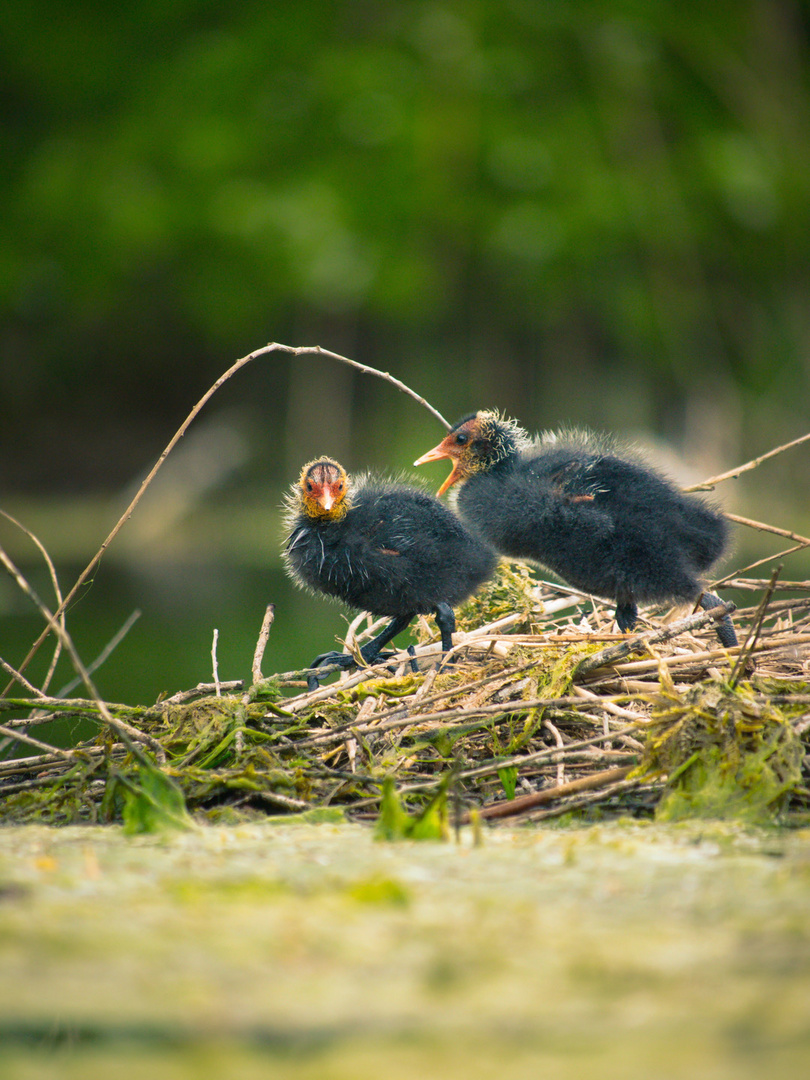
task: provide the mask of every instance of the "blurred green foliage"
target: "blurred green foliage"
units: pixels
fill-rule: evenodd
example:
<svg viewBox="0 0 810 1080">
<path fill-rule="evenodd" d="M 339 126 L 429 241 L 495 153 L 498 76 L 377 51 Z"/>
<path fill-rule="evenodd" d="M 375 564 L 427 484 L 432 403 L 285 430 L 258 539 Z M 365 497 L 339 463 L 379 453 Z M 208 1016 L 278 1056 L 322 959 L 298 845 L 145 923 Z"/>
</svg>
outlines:
<svg viewBox="0 0 810 1080">
<path fill-rule="evenodd" d="M 0 496 L 62 562 L 89 560 L 134 493 L 123 486 L 145 474 L 193 404 L 234 359 L 269 341 L 324 346 L 396 374 L 452 419 L 482 405 L 500 407 L 532 429 L 575 423 L 658 436 L 687 459 L 695 482 L 806 431 L 810 376 L 810 11 L 806 0 L 301 0 L 293 4 L 164 0 L 117 6 L 93 0 L 6 0 L 0 7 L 0 343 Z M 278 562 L 280 493 L 308 458 L 327 452 L 350 468 L 405 467 L 437 439 L 435 420 L 388 384 L 321 361 L 275 357 L 252 364 L 223 388 L 177 450 L 107 558 L 125 563 L 146 618 L 131 639 L 154 634 L 156 612 L 188 613 L 206 630 L 239 605 L 241 674 L 272 588 L 231 581 L 232 566 Z M 810 456 L 804 449 L 770 464 L 737 485 L 751 515 L 808 533 L 804 499 L 784 511 L 769 504 L 773 491 L 807 491 Z M 283 637 L 296 615 L 278 619 L 279 664 L 318 650 Z M 345 624 L 334 609 L 312 641 L 325 648 Z M 16 555 L 29 567 L 38 553 L 15 533 Z M 1 594 L 0 612 L 23 611 L 24 597 Z M 186 676 L 175 668 L 154 678 L 174 687 Z M 193 662 L 210 666 L 201 647 Z M 732 484 L 720 496 L 733 506 Z"/>
<path fill-rule="evenodd" d="M 652 428 L 679 442 L 706 424 L 700 402 L 714 396 L 723 422 L 743 431 L 756 408 L 762 421 L 801 426 L 798 403 L 808 397 L 810 128 L 807 3 L 797 0 L 443 0 L 301 0 L 291 5 L 168 0 L 112 8 L 95 0 L 7 0 L 0 13 L 0 99 L 3 105 L 0 249 L 0 333 L 5 436 L 28 443 L 27 463 L 3 464 L 3 480 L 17 486 L 109 485 L 144 467 L 194 400 L 234 357 L 271 339 L 336 348 L 411 380 L 448 415 L 484 402 L 502 405 L 535 427 L 564 420 Z M 280 369 L 245 387 L 244 398 L 275 431 L 285 430 L 291 376 Z M 368 406 L 384 418 L 406 408 L 388 388 L 363 389 Z M 361 419 L 345 437 L 361 461 L 382 428 Z M 348 409 L 357 390 L 343 390 L 334 400 Z M 73 452 L 65 480 L 64 439 Z"/>
</svg>

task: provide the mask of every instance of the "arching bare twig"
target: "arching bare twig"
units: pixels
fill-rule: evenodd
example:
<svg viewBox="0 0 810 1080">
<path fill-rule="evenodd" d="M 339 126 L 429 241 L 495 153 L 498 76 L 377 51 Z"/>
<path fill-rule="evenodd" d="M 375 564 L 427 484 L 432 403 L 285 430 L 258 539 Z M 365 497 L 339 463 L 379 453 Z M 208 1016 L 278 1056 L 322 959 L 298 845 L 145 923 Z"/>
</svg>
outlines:
<svg viewBox="0 0 810 1080">
<path fill-rule="evenodd" d="M 0 514 L 27 536 L 39 550 L 47 566 L 53 587 L 56 600 L 59 621 L 63 628 L 65 626 L 62 594 L 54 565 L 45 547 L 34 533 L 5 510 L 0 509 Z M 57 637 L 52 657 L 41 688 L 42 696 L 46 693 L 54 674 L 56 666 L 62 651 L 62 641 Z M 15 672 L 14 680 L 23 683 L 21 672 Z"/>
<path fill-rule="evenodd" d="M 363 372 L 381 377 L 422 404 L 449 430 L 450 424 L 427 401 L 390 374 L 362 364 L 317 346 L 294 347 L 276 343 L 271 343 L 239 359 L 219 377 L 195 405 L 168 444 L 140 486 L 134 497 L 86 568 L 81 573 L 68 594 L 61 602 L 53 616 L 58 620 L 97 566 L 106 550 L 128 520 L 168 456 L 186 432 L 194 420 L 213 395 L 238 371 L 257 358 L 273 352 L 283 352 L 294 356 L 307 355 L 322 355 L 354 367 Z M 23 672 L 51 630 L 48 626 L 36 640 L 19 667 L 19 672 Z M 5 687 L 0 696 L 6 696 L 14 681 Z"/>
<path fill-rule="evenodd" d="M 274 343 L 266 348 L 289 353 L 296 356 L 307 355 L 318 355 L 327 357 L 348 365 L 364 373 L 374 375 L 387 381 L 422 405 L 449 431 L 451 425 L 425 398 L 417 394 L 406 385 L 388 372 L 384 372 L 318 346 L 293 347 Z"/>
<path fill-rule="evenodd" d="M 757 467 L 763 462 L 785 451 L 810 440 L 810 432 L 790 442 L 765 453 L 733 469 L 710 478 L 701 483 L 682 489 L 686 492 L 693 492 L 710 490 L 717 484 L 729 479 L 736 478 L 745 472 L 752 470 Z"/>
</svg>

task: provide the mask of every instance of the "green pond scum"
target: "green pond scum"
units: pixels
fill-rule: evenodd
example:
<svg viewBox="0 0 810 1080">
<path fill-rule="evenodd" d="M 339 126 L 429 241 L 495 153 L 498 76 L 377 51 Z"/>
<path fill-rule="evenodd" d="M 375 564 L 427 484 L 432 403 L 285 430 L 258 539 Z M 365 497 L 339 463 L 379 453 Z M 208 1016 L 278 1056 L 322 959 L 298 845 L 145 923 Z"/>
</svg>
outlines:
<svg viewBox="0 0 810 1080">
<path fill-rule="evenodd" d="M 759 701 L 751 685 L 744 683 L 734 688 L 718 683 L 700 684 L 678 694 L 669 678 L 662 681 L 662 696 L 654 709 L 641 770 L 662 774 L 667 780 L 655 816 L 663 822 L 692 817 L 730 819 L 753 823 L 775 822 L 801 780 L 805 749 L 791 723 L 791 709 Z"/>
<path fill-rule="evenodd" d="M 466 833 L 458 843 L 376 843 L 370 829 L 346 822 L 290 819 L 130 836 L 119 826 L 5 827 L 0 833 L 0 1075 L 9 1080 L 98 1076 L 203 1078 L 282 1076 L 287 1080 L 365 1076 L 475 1078 L 551 1076 L 571 1080 L 594 1076 L 622 1080 L 754 1080 L 805 1076 L 810 1059 L 807 1005 L 810 988 L 810 927 L 806 916 L 810 880 L 810 829 L 773 830 L 733 822 L 620 820 L 594 825 L 490 831 L 479 848 Z"/>
</svg>

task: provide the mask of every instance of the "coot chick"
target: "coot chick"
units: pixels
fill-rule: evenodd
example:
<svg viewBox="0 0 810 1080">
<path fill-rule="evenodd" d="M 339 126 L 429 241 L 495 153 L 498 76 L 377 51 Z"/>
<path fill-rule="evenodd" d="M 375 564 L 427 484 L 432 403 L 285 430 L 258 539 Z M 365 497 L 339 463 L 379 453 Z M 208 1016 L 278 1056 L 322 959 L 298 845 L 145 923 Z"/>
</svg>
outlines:
<svg viewBox="0 0 810 1080">
<path fill-rule="evenodd" d="M 429 493 L 384 479 L 359 478 L 353 485 L 341 465 L 326 456 L 305 465 L 287 500 L 289 534 L 284 553 L 287 571 L 299 585 L 379 616 L 393 616 L 389 626 L 359 650 L 366 664 L 372 664 L 380 658 L 382 649 L 420 613 L 434 613 L 440 630 L 443 652 L 451 649 L 455 621 L 453 606 L 464 600 L 493 573 L 498 559 L 490 545 L 468 531 L 457 517 Z M 318 655 L 311 667 L 334 663 L 347 670 L 356 663 L 351 656 L 336 651 Z M 310 690 L 318 686 L 318 677 L 309 678 Z"/>
<path fill-rule="evenodd" d="M 707 610 L 722 601 L 704 590 L 698 578 L 721 556 L 728 540 L 724 516 L 702 499 L 682 494 L 672 483 L 645 464 L 618 454 L 594 437 L 576 431 L 532 440 L 516 423 L 490 411 L 479 411 L 460 420 L 439 445 L 415 461 L 415 465 L 450 457 L 454 467 L 437 494 L 458 483 L 457 507 L 465 522 L 503 555 L 536 561 L 579 590 L 614 600 L 617 626 L 624 632 L 635 627 L 639 604 L 694 600 Z M 717 633 L 725 648 L 738 644 L 730 616 L 717 623 Z"/>
</svg>

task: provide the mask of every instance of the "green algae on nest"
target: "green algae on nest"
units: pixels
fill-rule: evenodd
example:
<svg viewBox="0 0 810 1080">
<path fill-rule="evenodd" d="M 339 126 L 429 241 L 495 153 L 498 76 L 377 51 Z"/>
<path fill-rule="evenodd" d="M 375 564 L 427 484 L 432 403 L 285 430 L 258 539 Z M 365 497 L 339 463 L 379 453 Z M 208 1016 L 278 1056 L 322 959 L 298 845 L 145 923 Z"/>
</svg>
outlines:
<svg viewBox="0 0 810 1080">
<path fill-rule="evenodd" d="M 508 563 L 502 560 L 498 565 L 495 575 L 457 610 L 457 629 L 466 632 L 505 616 L 521 613 L 522 619 L 515 629 L 519 631 L 534 632 L 539 631 L 538 616 L 537 584 L 529 567 L 521 563 Z"/>
<path fill-rule="evenodd" d="M 413 840 L 448 840 L 450 835 L 449 831 L 447 805 L 447 792 L 453 772 L 445 775 L 439 786 L 439 790 L 424 809 L 412 817 L 403 807 L 392 778 L 386 778 L 383 785 L 379 817 L 375 826 L 374 837 L 378 840 L 392 841 L 408 839 Z"/>
<path fill-rule="evenodd" d="M 776 706 L 755 700 L 751 686 L 743 684 L 734 689 L 715 682 L 698 684 L 681 696 L 670 680 L 662 676 L 663 699 L 653 714 L 641 772 L 667 775 L 667 787 L 655 813 L 659 821 L 674 821 L 689 817 L 731 819 L 752 823 L 772 822 L 793 789 L 800 783 L 805 749 L 787 717 Z"/>
</svg>

